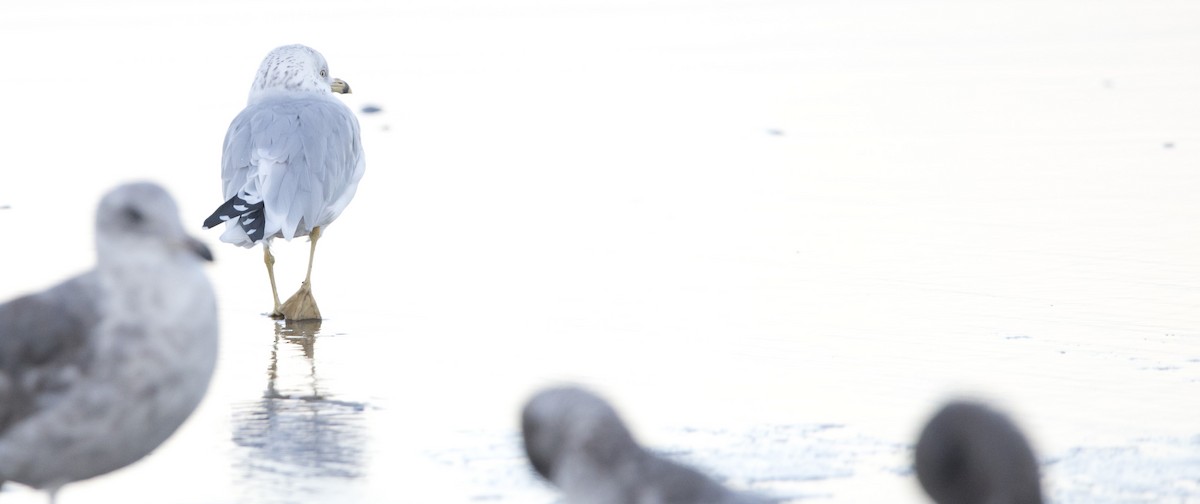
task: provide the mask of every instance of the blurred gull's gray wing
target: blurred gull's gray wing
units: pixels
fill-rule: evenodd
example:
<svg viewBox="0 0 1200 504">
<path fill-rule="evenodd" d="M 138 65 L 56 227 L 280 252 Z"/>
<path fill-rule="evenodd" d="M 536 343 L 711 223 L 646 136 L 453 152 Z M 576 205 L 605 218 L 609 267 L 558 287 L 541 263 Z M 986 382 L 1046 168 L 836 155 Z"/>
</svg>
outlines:
<svg viewBox="0 0 1200 504">
<path fill-rule="evenodd" d="M 263 202 L 266 222 L 263 236 L 269 237 L 279 233 L 286 238 L 306 233 L 313 227 L 328 225 L 347 205 L 363 172 L 364 163 L 358 120 L 342 102 L 326 99 L 275 99 L 250 105 L 233 120 L 226 134 L 222 170 L 224 195 L 227 200 L 238 196 L 251 205 Z"/>
<path fill-rule="evenodd" d="M 95 273 L 88 273 L 71 279 L 48 290 L 18 298 L 0 305 L 0 439 L 10 426 L 35 412 L 38 406 L 53 396 L 55 389 L 65 388 L 86 364 L 90 354 L 87 341 L 98 320 Z"/>
</svg>

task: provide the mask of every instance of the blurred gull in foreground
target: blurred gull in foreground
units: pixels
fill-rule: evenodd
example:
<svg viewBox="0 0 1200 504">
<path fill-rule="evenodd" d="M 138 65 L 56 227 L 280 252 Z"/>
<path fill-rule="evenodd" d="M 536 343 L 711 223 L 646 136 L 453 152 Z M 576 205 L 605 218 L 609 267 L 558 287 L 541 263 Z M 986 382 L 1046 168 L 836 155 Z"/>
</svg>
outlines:
<svg viewBox="0 0 1200 504">
<path fill-rule="evenodd" d="M 956 401 L 944 406 L 925 426 L 919 438 L 915 452 L 915 462 L 918 479 L 925 490 L 938 504 L 1042 504 L 1042 498 L 1037 461 L 1026 439 L 1012 422 L 1002 415 L 981 404 Z"/>
<path fill-rule="evenodd" d="M 534 469 L 561 490 L 568 504 L 760 504 L 768 501 L 755 496 L 731 491 L 698 471 L 652 454 L 638 445 L 613 408 L 602 399 L 582 389 L 568 387 L 545 390 L 535 395 L 524 407 L 522 421 L 525 450 Z"/>
<path fill-rule="evenodd" d="M 247 106 L 230 124 L 224 142 L 222 175 L 224 202 L 203 222 L 206 229 L 225 222 L 226 228 L 220 240 L 249 248 L 261 242 L 274 300 L 272 317 L 290 320 L 309 320 L 321 318 L 311 287 L 311 273 L 316 244 L 324 228 L 334 221 L 352 200 L 365 168 L 357 117 L 332 93 L 350 93 L 350 88 L 343 80 L 331 78 L 325 59 L 319 52 L 302 45 L 289 45 L 272 50 L 262 62 L 251 89 Z M 279 237 L 289 240 L 304 233 L 310 237 L 310 253 L 306 277 L 299 290 L 284 303 L 280 303 L 273 270 L 274 258 L 270 251 L 272 238 Z"/>
<path fill-rule="evenodd" d="M 218 334 L 215 297 L 202 265 L 213 258 L 205 245 L 184 233 L 175 203 L 165 190 L 151 182 L 119 186 L 104 196 L 97 211 L 95 233 L 97 260 L 95 268 L 45 291 L 21 297 L 0 305 L 0 483 L 9 480 L 49 491 L 52 502 L 59 488 L 68 483 L 105 474 L 137 461 L 159 446 L 188 418 L 204 396 L 216 363 Z"/>
</svg>

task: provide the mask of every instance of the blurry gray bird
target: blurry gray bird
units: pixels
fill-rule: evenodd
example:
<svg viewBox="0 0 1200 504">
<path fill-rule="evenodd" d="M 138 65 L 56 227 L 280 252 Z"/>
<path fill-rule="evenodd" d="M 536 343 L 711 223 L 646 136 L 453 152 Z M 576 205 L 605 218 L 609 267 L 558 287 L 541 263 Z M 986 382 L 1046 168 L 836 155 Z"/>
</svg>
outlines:
<svg viewBox="0 0 1200 504">
<path fill-rule="evenodd" d="M 152 183 L 135 183 L 117 187 L 103 197 L 95 216 L 96 268 L 44 291 L 21 297 L 0 305 L 0 484 L 6 480 L 49 490 L 52 502 L 59 488 L 68 483 L 101 475 L 138 461 L 161 444 L 190 416 L 205 394 L 217 359 L 218 332 L 215 296 L 202 264 L 213 259 L 207 247 L 184 232 L 174 201 L 164 189 Z"/>
<path fill-rule="evenodd" d="M 261 242 L 274 300 L 272 317 L 290 320 L 308 320 L 321 318 L 311 287 L 311 273 L 316 244 L 324 228 L 334 221 L 351 201 L 365 169 L 358 121 L 349 108 L 335 97 L 333 93 L 350 93 L 347 82 L 331 77 L 324 57 L 314 49 L 301 45 L 290 45 L 273 49 L 262 62 L 251 89 L 247 106 L 230 124 L 225 138 L 222 165 L 222 185 L 225 201 L 204 222 L 204 228 L 227 224 L 220 240 L 249 248 Z M 310 253 L 306 277 L 299 290 L 284 303 L 280 303 L 273 270 L 274 258 L 270 251 L 272 238 L 279 237 L 289 240 L 302 234 L 310 237 Z"/>
<path fill-rule="evenodd" d="M 521 415 L 525 450 L 534 469 L 563 492 L 565 502 L 572 504 L 759 504 L 767 502 L 756 496 L 734 492 L 696 470 L 652 454 L 638 445 L 613 408 L 602 399 L 587 391 L 572 387 L 550 389 L 537 393 L 525 406 Z"/>
<path fill-rule="evenodd" d="M 1037 461 L 1025 437 L 1009 419 L 984 405 L 971 402 L 955 401 L 947 404 L 929 420 L 920 435 L 915 451 L 915 463 L 918 479 L 925 490 L 938 504 L 1043 504 Z"/>
</svg>

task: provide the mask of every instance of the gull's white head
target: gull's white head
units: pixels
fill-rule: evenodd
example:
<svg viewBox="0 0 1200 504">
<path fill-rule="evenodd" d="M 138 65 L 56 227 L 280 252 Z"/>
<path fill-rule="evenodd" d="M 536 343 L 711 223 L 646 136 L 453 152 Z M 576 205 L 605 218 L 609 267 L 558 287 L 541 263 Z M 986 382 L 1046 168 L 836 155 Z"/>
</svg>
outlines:
<svg viewBox="0 0 1200 504">
<path fill-rule="evenodd" d="M 343 93 L 350 93 L 350 88 L 344 81 L 331 77 L 325 58 L 317 51 L 304 45 L 296 44 L 276 48 L 265 57 L 260 66 L 250 92 L 250 102 L 262 95 L 273 92 L 306 92 L 329 96 L 332 92 Z"/>
</svg>

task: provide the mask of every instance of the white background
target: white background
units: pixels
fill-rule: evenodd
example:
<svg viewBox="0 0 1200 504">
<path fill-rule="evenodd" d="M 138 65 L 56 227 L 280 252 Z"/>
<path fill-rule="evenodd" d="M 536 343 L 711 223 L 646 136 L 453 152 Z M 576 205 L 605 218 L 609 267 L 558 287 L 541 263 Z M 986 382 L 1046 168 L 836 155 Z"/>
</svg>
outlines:
<svg viewBox="0 0 1200 504">
<path fill-rule="evenodd" d="M 1200 5 L 1192 1 L 652 1 L 124 2 L 9 2 L 0 7 L 0 43 L 4 63 L 0 216 L 0 299 L 39 289 L 90 267 L 92 211 L 102 192 L 124 180 L 150 178 L 170 188 L 188 222 L 218 255 L 210 271 L 221 303 L 222 357 L 210 394 L 196 415 L 161 450 L 127 469 L 64 489 L 60 502 L 553 502 L 555 494 L 528 474 L 516 445 L 518 408 L 539 387 L 568 381 L 588 385 L 613 400 L 647 445 L 676 449 L 732 485 L 808 502 L 923 502 L 907 464 L 907 446 L 939 402 L 959 394 L 990 400 L 1024 426 L 1044 460 L 1047 490 L 1055 502 L 1199 502 L 1200 318 Z M 291 43 L 312 45 L 353 88 L 350 107 L 380 106 L 382 113 L 360 115 L 368 170 L 354 202 L 323 236 L 314 270 L 314 290 L 326 318 L 309 359 L 301 346 L 277 338 L 260 252 L 222 244 L 199 224 L 221 202 L 219 165 L 224 129 L 242 107 L 259 61 L 273 47 Z M 705 441 L 690 428 L 727 431 L 834 424 L 846 438 Z M 282 295 L 302 279 L 307 243 L 276 244 Z M 811 479 L 757 482 L 746 467 L 791 465 Z M 9 483 L 4 501 L 42 502 L 43 496 Z M 264 399 L 273 362 L 280 399 Z M 737 456 L 706 457 L 708 442 Z M 818 447 L 833 459 L 807 460 Z"/>
</svg>

